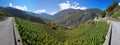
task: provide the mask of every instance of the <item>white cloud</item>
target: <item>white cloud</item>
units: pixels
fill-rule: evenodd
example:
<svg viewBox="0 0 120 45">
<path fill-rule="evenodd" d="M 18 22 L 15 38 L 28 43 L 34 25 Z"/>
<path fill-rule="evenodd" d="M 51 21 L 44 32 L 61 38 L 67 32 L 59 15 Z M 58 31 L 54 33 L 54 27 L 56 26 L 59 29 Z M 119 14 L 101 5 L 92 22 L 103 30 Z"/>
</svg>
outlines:
<svg viewBox="0 0 120 45">
<path fill-rule="evenodd" d="M 79 9 L 84 10 L 88 8 L 86 7 L 76 7 L 73 9 Z"/>
<path fill-rule="evenodd" d="M 28 10 L 26 6 L 15 6 L 15 8 L 25 11 L 29 11 Z"/>
<path fill-rule="evenodd" d="M 12 7 L 12 3 L 9 3 L 9 6 Z"/>
<path fill-rule="evenodd" d="M 37 10 L 32 12 L 37 13 L 45 13 L 47 11 L 44 9 L 40 9 L 42 10 L 38 9 Z"/>
<path fill-rule="evenodd" d="M 120 3 L 118 3 L 119 5 L 120 7 Z"/>
<path fill-rule="evenodd" d="M 27 11 L 28 11 L 28 10 L 27 6 L 20 6 L 16 5 L 15 7 L 12 3 L 9 3 L 9 6 L 20 10 Z"/>
<path fill-rule="evenodd" d="M 49 13 L 52 15 L 56 14 L 58 11 L 54 11 L 56 12 Z"/>
<path fill-rule="evenodd" d="M 37 13 L 38 14 L 43 13 L 47 13 L 51 15 L 53 15 L 57 13 L 58 11 L 51 12 L 51 13 L 46 11 L 45 9 L 38 9 L 34 11 L 33 12 L 33 13 Z"/>
<path fill-rule="evenodd" d="M 61 3 L 59 5 L 61 10 L 72 8 L 73 9 L 79 9 L 83 10 L 87 9 L 87 7 L 83 7 L 82 5 L 82 7 L 78 6 L 80 4 L 76 2 L 72 2 L 74 3 L 72 5 L 69 1 L 65 1 L 67 2 Z"/>
<path fill-rule="evenodd" d="M 74 2 L 72 6 L 71 4 L 71 8 L 75 8 L 80 6 L 77 6 L 80 4 L 76 2 Z"/>
<path fill-rule="evenodd" d="M 59 5 L 61 9 L 62 10 L 70 8 L 70 4 L 69 1 L 67 1 L 64 3 L 59 4 Z"/>
</svg>

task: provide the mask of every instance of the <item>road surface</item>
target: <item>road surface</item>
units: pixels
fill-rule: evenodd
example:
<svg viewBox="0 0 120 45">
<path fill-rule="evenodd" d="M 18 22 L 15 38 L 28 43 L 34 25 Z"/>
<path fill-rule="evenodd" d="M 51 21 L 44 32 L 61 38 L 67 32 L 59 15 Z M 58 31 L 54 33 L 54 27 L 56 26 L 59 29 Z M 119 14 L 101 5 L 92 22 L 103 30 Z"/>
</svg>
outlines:
<svg viewBox="0 0 120 45">
<path fill-rule="evenodd" d="M 7 17 L 9 18 L 4 21 L 0 22 L 0 45 L 15 45 L 15 43 L 13 31 L 13 21 L 12 17 Z"/>
<path fill-rule="evenodd" d="M 111 45 L 120 45 L 120 22 L 110 21 L 110 22 L 112 26 L 112 30 L 111 41 Z"/>
</svg>

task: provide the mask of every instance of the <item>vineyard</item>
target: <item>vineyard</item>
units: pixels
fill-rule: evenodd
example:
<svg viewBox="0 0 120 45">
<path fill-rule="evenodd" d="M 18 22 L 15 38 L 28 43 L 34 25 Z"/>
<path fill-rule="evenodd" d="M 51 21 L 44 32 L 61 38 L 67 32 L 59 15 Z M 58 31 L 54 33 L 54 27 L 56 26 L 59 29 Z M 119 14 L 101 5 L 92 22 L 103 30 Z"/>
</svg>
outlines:
<svg viewBox="0 0 120 45">
<path fill-rule="evenodd" d="M 89 21 L 80 25 L 81 26 L 77 26 L 72 30 L 63 30 L 61 29 L 55 30 L 45 24 L 41 24 L 34 22 L 29 21 L 18 18 L 16 18 L 16 21 L 18 29 L 23 41 L 23 45 L 103 45 L 105 38 L 106 35 L 108 30 L 109 24 L 106 24 L 108 23 L 104 21 L 92 22 Z"/>
</svg>

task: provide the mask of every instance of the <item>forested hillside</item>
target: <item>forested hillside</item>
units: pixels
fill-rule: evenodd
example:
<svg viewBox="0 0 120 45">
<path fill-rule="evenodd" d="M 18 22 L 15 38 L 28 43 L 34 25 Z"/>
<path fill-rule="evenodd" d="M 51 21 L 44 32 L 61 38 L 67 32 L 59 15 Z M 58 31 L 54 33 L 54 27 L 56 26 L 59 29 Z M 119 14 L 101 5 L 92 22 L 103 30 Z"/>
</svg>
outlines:
<svg viewBox="0 0 120 45">
<path fill-rule="evenodd" d="M 114 1 L 107 9 L 102 12 L 101 13 L 102 17 L 109 17 L 116 18 L 116 20 L 119 16 L 120 18 L 120 6 L 117 1 Z"/>
</svg>

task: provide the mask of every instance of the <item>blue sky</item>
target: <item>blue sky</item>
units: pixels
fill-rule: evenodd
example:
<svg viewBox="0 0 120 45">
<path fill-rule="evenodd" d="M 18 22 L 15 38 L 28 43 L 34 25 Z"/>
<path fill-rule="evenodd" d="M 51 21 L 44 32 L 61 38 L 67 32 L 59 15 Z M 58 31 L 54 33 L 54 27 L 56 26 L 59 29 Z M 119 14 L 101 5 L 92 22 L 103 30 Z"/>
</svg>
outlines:
<svg viewBox="0 0 120 45">
<path fill-rule="evenodd" d="M 78 9 L 85 10 L 83 9 L 94 8 L 98 8 L 102 10 L 104 10 L 111 4 L 113 4 L 111 3 L 115 0 L 0 0 L 0 6 L 6 7 L 10 7 L 8 6 L 12 7 L 26 11 L 28 11 L 38 13 L 45 12 L 51 14 L 53 14 L 59 11 L 70 8 Z"/>
</svg>

